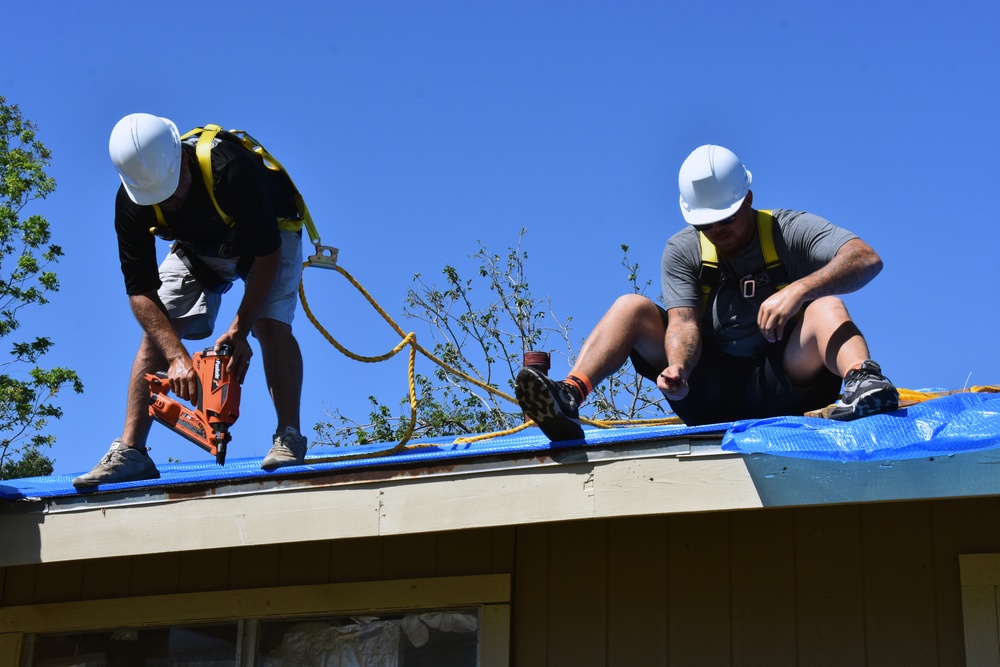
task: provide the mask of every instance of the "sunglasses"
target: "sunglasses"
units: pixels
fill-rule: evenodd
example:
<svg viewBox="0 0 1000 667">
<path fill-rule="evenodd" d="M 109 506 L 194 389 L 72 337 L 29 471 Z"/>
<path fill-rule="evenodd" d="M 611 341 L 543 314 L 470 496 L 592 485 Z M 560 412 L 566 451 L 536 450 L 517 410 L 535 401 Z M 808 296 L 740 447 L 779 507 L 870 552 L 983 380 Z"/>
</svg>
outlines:
<svg viewBox="0 0 1000 667">
<path fill-rule="evenodd" d="M 726 226 L 730 225 L 736 221 L 739 211 L 736 213 L 729 217 L 712 223 L 693 225 L 692 226 L 700 232 L 705 232 L 710 230 L 716 226 Z"/>
</svg>

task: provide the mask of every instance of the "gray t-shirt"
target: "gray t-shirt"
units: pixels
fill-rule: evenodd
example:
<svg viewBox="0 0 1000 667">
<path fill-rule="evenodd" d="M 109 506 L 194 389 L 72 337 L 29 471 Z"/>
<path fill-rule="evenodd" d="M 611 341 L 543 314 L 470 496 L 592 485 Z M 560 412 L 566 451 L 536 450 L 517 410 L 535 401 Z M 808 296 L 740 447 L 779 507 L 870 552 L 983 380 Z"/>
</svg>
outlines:
<svg viewBox="0 0 1000 667">
<path fill-rule="evenodd" d="M 737 357 L 750 357 L 762 352 L 768 344 L 760 332 L 757 323 L 759 305 L 776 291 L 769 283 L 759 237 L 755 232 L 752 242 L 736 257 L 719 259 L 721 279 L 709 298 L 701 323 L 704 345 Z M 778 209 L 773 211 L 774 220 L 773 233 L 776 251 L 791 281 L 805 277 L 827 264 L 844 244 L 858 236 L 814 214 Z M 661 261 L 664 307 L 668 310 L 675 307 L 702 307 L 698 280 L 701 270 L 701 250 L 697 230 L 689 226 L 670 237 L 666 245 Z M 754 295 L 746 298 L 741 283 L 747 276 L 754 280 Z"/>
</svg>

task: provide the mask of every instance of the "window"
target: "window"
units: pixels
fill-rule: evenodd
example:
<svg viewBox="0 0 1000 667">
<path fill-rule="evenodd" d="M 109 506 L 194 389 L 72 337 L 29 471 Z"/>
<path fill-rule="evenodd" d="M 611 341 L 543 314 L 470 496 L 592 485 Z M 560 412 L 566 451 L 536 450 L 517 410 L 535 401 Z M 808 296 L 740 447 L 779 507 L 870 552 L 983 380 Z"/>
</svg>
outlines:
<svg viewBox="0 0 1000 667">
<path fill-rule="evenodd" d="M 85 633 L 40 635 L 35 638 L 29 665 L 33 667 L 53 667 L 156 666 L 177 666 L 220 667 L 237 664 L 237 623 L 225 624 L 162 628 L 126 629 Z"/>
<path fill-rule="evenodd" d="M 265 621 L 260 624 L 256 664 L 265 667 L 295 667 L 335 665 L 369 665 L 383 667 L 474 667 L 478 665 L 478 628 L 480 624 L 477 609 L 460 611 L 428 612 L 398 616 L 322 619 L 286 621 Z"/>
<path fill-rule="evenodd" d="M 478 631 L 480 623 L 478 609 L 424 612 L 400 615 L 269 620 L 247 623 L 235 623 L 162 628 L 120 629 L 84 633 L 39 635 L 35 638 L 30 667 L 213 667 L 226 667 L 239 664 L 263 667 L 301 667 L 335 665 L 357 665 L 367 667 L 477 667 L 479 651 Z M 238 655 L 240 645 L 250 645 L 253 659 L 240 662 Z M 258 639 L 254 642 L 242 634 L 255 631 Z"/>
<path fill-rule="evenodd" d="M 355 664 L 363 667 L 499 667 L 509 664 L 510 575 L 478 575 L 468 576 L 195 593 L 6 608 L 0 618 L 0 637 L 23 633 L 19 664 L 23 667 L 213 667 L 300 667 Z M 5 663 L 6 646 L 0 642 L 0 664 L 17 664 L 14 658 Z"/>
</svg>

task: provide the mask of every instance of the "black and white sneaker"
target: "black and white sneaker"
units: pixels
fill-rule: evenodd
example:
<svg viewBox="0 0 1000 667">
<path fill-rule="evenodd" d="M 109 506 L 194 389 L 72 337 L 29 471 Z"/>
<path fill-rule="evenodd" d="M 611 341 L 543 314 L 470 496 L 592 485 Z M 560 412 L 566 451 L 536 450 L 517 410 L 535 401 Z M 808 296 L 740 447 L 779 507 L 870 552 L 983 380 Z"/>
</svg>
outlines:
<svg viewBox="0 0 1000 667">
<path fill-rule="evenodd" d="M 863 362 L 860 368 L 850 370 L 846 375 L 842 397 L 834 404 L 834 408 L 830 415 L 831 419 L 847 421 L 896 410 L 899 404 L 899 395 L 897 389 L 882 373 L 879 364 L 870 359 Z"/>
<path fill-rule="evenodd" d="M 515 394 L 521 408 L 536 424 L 551 441 L 583 440 L 584 436 L 582 428 L 579 423 L 579 402 L 574 390 L 564 382 L 555 382 L 540 371 L 531 367 L 524 367 L 518 373 L 515 379 Z"/>
</svg>

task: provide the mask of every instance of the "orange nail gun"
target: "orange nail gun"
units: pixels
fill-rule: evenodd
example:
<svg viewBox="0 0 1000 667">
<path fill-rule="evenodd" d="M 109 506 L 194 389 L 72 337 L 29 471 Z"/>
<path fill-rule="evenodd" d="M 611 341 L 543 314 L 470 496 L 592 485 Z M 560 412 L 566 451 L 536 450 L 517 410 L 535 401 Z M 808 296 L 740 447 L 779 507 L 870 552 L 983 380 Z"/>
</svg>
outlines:
<svg viewBox="0 0 1000 667">
<path fill-rule="evenodd" d="M 241 391 L 240 385 L 227 369 L 232 353 L 232 348 L 226 344 L 217 349 L 209 348 L 191 355 L 198 381 L 197 405 L 193 410 L 168 397 L 170 386 L 165 372 L 144 375 L 150 385 L 149 414 L 156 420 L 215 456 L 218 464 L 223 465 L 225 461 L 226 447 L 231 438 L 229 428 L 238 420 Z"/>
</svg>

